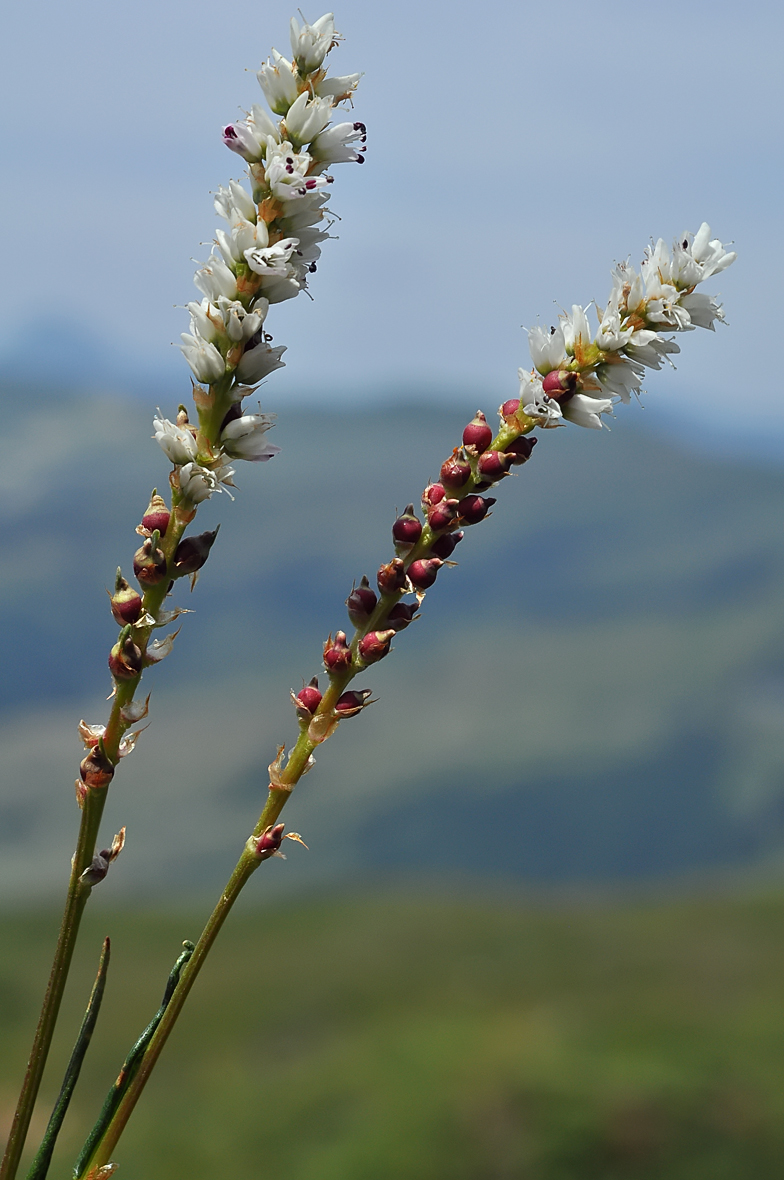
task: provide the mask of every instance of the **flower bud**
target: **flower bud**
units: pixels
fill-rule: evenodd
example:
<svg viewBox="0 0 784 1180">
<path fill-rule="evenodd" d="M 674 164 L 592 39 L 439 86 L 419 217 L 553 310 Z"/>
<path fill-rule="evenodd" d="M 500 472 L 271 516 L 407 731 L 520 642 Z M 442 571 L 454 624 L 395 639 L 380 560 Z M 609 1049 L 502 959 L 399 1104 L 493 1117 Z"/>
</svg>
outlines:
<svg viewBox="0 0 784 1180">
<path fill-rule="evenodd" d="M 116 680 L 132 680 L 142 672 L 142 652 L 130 637 L 130 625 L 122 631 L 119 640 L 111 649 L 108 662 L 111 673 Z"/>
<path fill-rule="evenodd" d="M 538 441 L 536 436 L 521 436 L 508 445 L 505 449 L 505 454 L 513 456 L 512 461 L 513 465 L 520 465 L 526 462 L 530 456 L 534 447 Z"/>
<path fill-rule="evenodd" d="M 163 498 L 157 493 L 157 489 L 153 489 L 150 502 L 142 518 L 140 529 L 143 530 L 142 535 L 150 536 L 153 531 L 157 530 L 162 538 L 165 534 L 170 520 L 170 512 Z"/>
<path fill-rule="evenodd" d="M 464 532 L 461 530 L 455 532 L 445 533 L 435 541 L 431 547 L 431 553 L 435 556 L 445 560 L 450 557 L 456 546 L 464 538 Z"/>
<path fill-rule="evenodd" d="M 112 780 L 114 773 L 114 767 L 105 752 L 102 742 L 98 742 L 89 752 L 82 761 L 80 765 L 80 777 L 87 787 L 94 789 L 106 787 Z"/>
<path fill-rule="evenodd" d="M 473 448 L 480 453 L 485 450 L 492 440 L 493 434 L 482 411 L 478 410 L 476 416 L 464 429 L 462 439 L 464 446 Z"/>
<path fill-rule="evenodd" d="M 391 641 L 395 633 L 394 629 L 380 631 L 372 631 L 363 636 L 358 646 L 359 654 L 364 663 L 369 664 L 377 662 L 389 653 Z"/>
<path fill-rule="evenodd" d="M 408 569 L 408 575 L 415 588 L 419 590 L 426 590 L 434 584 L 438 571 L 444 563 L 438 558 L 415 560 Z"/>
<path fill-rule="evenodd" d="M 396 519 L 392 528 L 392 532 L 395 542 L 403 544 L 416 544 L 422 532 L 422 524 L 414 513 L 414 507 L 411 503 L 406 508 L 403 514 Z"/>
<path fill-rule="evenodd" d="M 478 473 L 482 480 L 496 481 L 508 474 L 509 469 L 513 463 L 513 456 L 497 451 L 487 451 L 478 459 Z"/>
<path fill-rule="evenodd" d="M 265 858 L 270 856 L 280 849 L 286 824 L 282 822 L 269 828 L 258 838 L 257 845 L 258 852 Z"/>
<path fill-rule="evenodd" d="M 152 534 L 135 553 L 133 563 L 134 573 L 140 583 L 145 586 L 156 585 L 166 577 L 167 573 L 165 556 L 159 546 L 159 534 L 156 529 Z"/>
<path fill-rule="evenodd" d="M 142 612 L 142 599 L 138 592 L 129 585 L 122 575 L 118 566 L 114 593 L 110 597 L 111 608 L 114 619 L 121 627 L 137 622 Z"/>
<path fill-rule="evenodd" d="M 359 713 L 369 703 L 368 699 L 372 690 L 366 689 L 364 690 L 350 690 L 346 692 L 340 697 L 336 703 L 335 708 L 336 713 L 342 718 L 353 716 Z"/>
<path fill-rule="evenodd" d="M 428 510 L 428 524 L 433 531 L 439 531 L 448 527 L 453 523 L 457 513 L 458 500 L 449 498 L 442 501 Z"/>
<path fill-rule="evenodd" d="M 359 587 L 354 587 L 346 602 L 347 609 L 350 621 L 356 626 L 361 626 L 372 614 L 377 604 L 377 596 L 370 586 L 367 578 L 363 575 Z"/>
<path fill-rule="evenodd" d="M 428 484 L 422 495 L 422 506 L 425 511 L 430 507 L 440 502 L 446 496 L 446 491 L 442 484 L 438 483 Z"/>
<path fill-rule="evenodd" d="M 390 562 L 380 567 L 377 576 L 378 588 L 382 594 L 399 592 L 405 589 L 407 580 L 403 561 L 399 558 L 395 558 Z"/>
<path fill-rule="evenodd" d="M 295 699 L 298 704 L 298 713 L 300 708 L 308 713 L 308 717 L 315 712 L 322 700 L 322 695 L 318 688 L 318 680 L 315 676 L 307 686 L 306 686 L 297 694 Z"/>
<path fill-rule="evenodd" d="M 514 418 L 520 409 L 521 403 L 519 398 L 508 400 L 502 405 L 499 412 L 504 419 Z"/>
<path fill-rule="evenodd" d="M 469 525 L 477 523 L 484 519 L 490 507 L 497 502 L 495 498 L 476 495 L 470 495 L 459 502 L 458 510 L 462 520 Z"/>
<path fill-rule="evenodd" d="M 418 605 L 401 602 L 398 602 L 390 611 L 385 622 L 386 626 L 397 632 L 405 629 L 412 621 L 418 609 Z"/>
<path fill-rule="evenodd" d="M 326 668 L 330 672 L 338 672 L 350 667 L 352 660 L 352 654 L 344 632 L 337 631 L 333 642 L 331 634 L 324 647 L 323 657 Z"/>
<path fill-rule="evenodd" d="M 467 460 L 458 458 L 459 452 L 457 447 L 451 457 L 442 464 L 440 471 L 440 481 L 448 489 L 457 489 L 463 487 L 472 474 L 471 467 Z"/>
<path fill-rule="evenodd" d="M 552 370 L 543 378 L 542 385 L 544 392 L 554 399 L 561 400 L 569 400 L 576 390 L 578 382 L 578 373 L 567 370 Z"/>
<path fill-rule="evenodd" d="M 196 572 L 205 564 L 220 527 L 219 524 L 214 531 L 206 531 L 200 534 L 187 537 L 178 545 L 173 561 L 175 578 Z"/>
</svg>

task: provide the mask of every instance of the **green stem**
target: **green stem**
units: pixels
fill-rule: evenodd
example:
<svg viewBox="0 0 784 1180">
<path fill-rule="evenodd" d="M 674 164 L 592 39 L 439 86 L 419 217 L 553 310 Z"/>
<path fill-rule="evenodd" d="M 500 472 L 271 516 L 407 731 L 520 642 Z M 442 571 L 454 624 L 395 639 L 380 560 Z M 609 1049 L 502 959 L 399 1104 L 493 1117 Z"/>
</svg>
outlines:
<svg viewBox="0 0 784 1180">
<path fill-rule="evenodd" d="M 76 849 L 72 862 L 65 907 L 51 972 L 22 1087 L 0 1169 L 0 1180 L 12 1180 L 16 1177 L 59 1012 L 83 912 L 93 887 L 80 879 L 94 857 L 99 827 L 109 788 L 86 788 Z M 120 742 L 129 725 L 122 716 L 122 708 L 131 701 L 141 679 L 141 675 L 131 680 L 117 684 L 104 736 L 104 748 L 113 765 L 118 762 Z M 182 519 L 173 509 L 170 525 L 161 545 L 169 563 L 189 521 Z M 155 617 L 166 595 L 168 579 L 147 589 L 144 595 L 144 609 Z M 138 639 L 145 650 L 153 628 L 144 628 Z"/>
<path fill-rule="evenodd" d="M 81 876 L 93 859 L 98 830 L 106 799 L 106 790 L 88 789 L 83 806 L 77 846 L 72 863 L 65 908 L 49 980 L 22 1087 L 0 1171 L 0 1180 L 13 1180 L 17 1173 L 60 1007 L 84 908 L 92 890 L 92 886 L 82 881 Z"/>
<path fill-rule="evenodd" d="M 65 1073 L 64 1080 L 40 1147 L 28 1173 L 27 1180 L 44 1180 L 48 1172 L 55 1144 L 70 1103 L 95 1026 L 102 1002 L 110 956 L 110 939 L 106 938 L 103 944 L 98 970 L 83 1021 Z"/>
</svg>

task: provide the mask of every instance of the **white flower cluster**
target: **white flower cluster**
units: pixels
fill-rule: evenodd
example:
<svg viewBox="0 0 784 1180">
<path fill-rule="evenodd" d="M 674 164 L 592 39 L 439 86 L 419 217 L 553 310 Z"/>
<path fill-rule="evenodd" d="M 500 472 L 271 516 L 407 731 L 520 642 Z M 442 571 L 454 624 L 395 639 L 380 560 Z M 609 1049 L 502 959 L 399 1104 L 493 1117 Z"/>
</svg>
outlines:
<svg viewBox="0 0 784 1180">
<path fill-rule="evenodd" d="M 544 426 L 556 426 L 564 418 L 584 427 L 601 428 L 601 415 L 608 413 L 618 401 L 626 403 L 639 392 L 646 369 L 659 369 L 667 357 L 680 351 L 679 345 L 661 332 L 684 332 L 699 327 L 714 329 L 715 322 L 724 320 L 722 308 L 713 296 L 695 291 L 698 284 L 729 266 L 737 257 L 717 239 L 710 239 L 710 227 L 703 223 L 696 235 L 685 235 L 669 249 L 662 239 L 647 249 L 639 273 L 625 261 L 613 270 L 613 287 L 605 310 L 597 309 L 598 329 L 592 334 L 587 317 L 588 308 L 576 305 L 548 332 L 538 326 L 527 332 L 534 368 L 531 372 L 520 370 L 520 404 L 524 412 Z"/>
<path fill-rule="evenodd" d="M 208 261 L 196 272 L 195 282 L 205 299 L 188 305 L 191 316 L 190 332 L 183 334 L 182 350 L 198 382 L 230 388 L 255 384 L 281 365 L 283 348 L 272 348 L 262 326 L 270 305 L 293 297 L 306 287 L 308 274 L 314 271 L 329 230 L 324 228 L 328 187 L 333 180 L 324 170 L 333 163 L 364 160 L 366 130 L 362 123 L 344 122 L 329 127 L 336 107 L 353 95 L 361 75 L 328 78 L 324 64 L 327 54 L 337 43 L 333 15 L 328 13 L 312 25 L 291 21 L 292 61 L 273 50 L 272 56 L 257 72 L 259 83 L 273 113 L 283 117 L 276 123 L 262 107 L 254 105 L 246 118 L 222 129 L 225 144 L 248 162 L 252 192 L 236 181 L 218 189 L 214 206 L 228 226 L 216 232 L 216 245 Z"/>
<path fill-rule="evenodd" d="M 233 486 L 230 462 L 237 460 L 264 461 L 279 451 L 263 439 L 273 420 L 266 414 L 243 414 L 239 405 L 261 380 L 283 365 L 284 346 L 272 347 L 264 325 L 270 305 L 294 297 L 307 286 L 307 276 L 316 270 L 322 243 L 327 237 L 328 165 L 352 161 L 363 163 L 366 139 L 365 125 L 354 121 L 330 125 L 337 106 L 353 97 L 360 74 L 329 78 L 324 64 L 328 53 L 339 42 L 331 12 L 310 25 L 291 19 L 291 62 L 273 49 L 271 58 L 258 69 L 258 81 L 277 122 L 261 106 L 253 105 L 246 118 L 223 128 L 223 142 L 248 163 L 251 192 L 235 180 L 218 189 L 213 205 L 228 225 L 216 231 L 215 245 L 207 262 L 198 268 L 194 281 L 204 298 L 188 304 L 190 331 L 182 334 L 181 349 L 197 381 L 211 388 L 195 393 L 200 406 L 224 406 L 228 412 L 203 436 L 190 423 L 182 410 L 175 424 L 159 415 L 154 421 L 155 438 L 178 469 L 180 491 L 195 505 L 221 489 L 221 484 Z"/>
<path fill-rule="evenodd" d="M 199 461 L 197 432 L 181 410 L 177 422 L 172 422 L 159 414 L 153 419 L 154 437 L 173 464 L 177 465 L 180 491 L 185 498 L 195 505 L 209 498 L 214 492 L 223 490 L 221 484 L 233 487 L 234 469 L 229 465 L 233 460 L 266 461 L 279 452 L 279 448 L 267 442 L 264 436 L 274 423 L 274 414 L 242 414 L 238 406 L 236 413 L 228 415 L 221 432 L 219 449 L 215 458 L 209 460 L 209 467 Z"/>
</svg>

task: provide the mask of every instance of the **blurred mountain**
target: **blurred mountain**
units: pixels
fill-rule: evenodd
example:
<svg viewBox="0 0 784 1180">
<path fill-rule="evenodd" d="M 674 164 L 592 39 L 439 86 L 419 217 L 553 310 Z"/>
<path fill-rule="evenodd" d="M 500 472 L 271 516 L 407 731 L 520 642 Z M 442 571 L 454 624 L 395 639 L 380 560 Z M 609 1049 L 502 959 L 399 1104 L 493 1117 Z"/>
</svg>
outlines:
<svg viewBox="0 0 784 1180">
<path fill-rule="evenodd" d="M 646 878 L 726 866 L 778 862 L 784 839 L 784 542 L 781 529 L 784 470 L 692 452 L 656 437 L 634 409 L 620 413 L 611 433 L 563 429 L 543 436 L 530 463 L 500 487 L 494 516 L 470 532 L 424 603 L 421 620 L 396 639 L 394 655 L 362 678 L 381 702 L 341 727 L 289 804 L 286 816 L 311 846 L 265 868 L 265 891 L 370 874 L 474 874 L 550 882 Z M 113 872 L 113 890 L 129 892 L 213 888 L 226 874 L 260 810 L 269 760 L 297 732 L 287 693 L 318 672 L 323 638 L 346 622 L 342 604 L 353 581 L 388 558 L 394 509 L 416 499 L 476 406 L 438 409 L 412 401 L 370 412 L 286 411 L 274 434 L 283 452 L 266 466 L 239 465 L 237 499 L 218 495 L 198 514 L 201 528 L 222 524 L 219 540 L 193 596 L 179 586 L 176 597 L 190 608 L 172 657 L 144 678 L 153 693 L 150 727 L 116 778 L 107 810 L 106 833 L 127 822 L 130 845 Z M 108 395 L 79 396 L 9 383 L 2 390 L 4 441 L 0 504 L 3 528 L 0 718 L 0 888 L 13 895 L 48 895 L 64 878 L 76 824 L 72 785 L 81 753 L 75 722 L 105 718 L 106 656 L 116 634 L 104 595 L 119 561 L 127 571 L 138 540 L 134 531 L 152 486 L 165 484 L 168 464 L 150 438 L 153 406 Z"/>
</svg>

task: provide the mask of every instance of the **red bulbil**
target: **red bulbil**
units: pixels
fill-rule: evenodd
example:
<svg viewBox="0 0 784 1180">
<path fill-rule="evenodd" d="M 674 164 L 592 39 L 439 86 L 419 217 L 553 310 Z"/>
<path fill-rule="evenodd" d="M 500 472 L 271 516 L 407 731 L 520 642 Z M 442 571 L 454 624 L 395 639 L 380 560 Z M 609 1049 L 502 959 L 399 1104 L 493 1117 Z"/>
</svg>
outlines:
<svg viewBox="0 0 784 1180">
<path fill-rule="evenodd" d="M 395 520 L 392 529 L 393 539 L 397 542 L 403 544 L 416 544 L 422 532 L 422 524 L 414 514 L 414 506 L 412 504 L 407 506 L 403 514 Z"/>
<path fill-rule="evenodd" d="M 142 671 L 142 653 L 139 647 L 135 645 L 129 635 L 122 643 L 118 641 L 111 649 L 108 662 L 111 673 L 116 680 L 130 680 L 136 678 Z"/>
<path fill-rule="evenodd" d="M 497 451 L 490 451 L 484 453 L 480 458 L 478 464 L 478 471 L 481 477 L 486 480 L 499 480 L 506 475 L 513 461 L 512 457 Z"/>
<path fill-rule="evenodd" d="M 86 756 L 80 764 L 80 775 L 87 788 L 98 789 L 108 786 L 114 775 L 114 766 L 97 744 Z"/>
<path fill-rule="evenodd" d="M 323 656 L 325 665 L 329 672 L 338 672 L 344 670 L 350 666 L 352 661 L 352 654 L 344 632 L 338 631 L 335 636 L 334 641 L 329 637 L 324 647 L 324 652 Z"/>
<path fill-rule="evenodd" d="M 470 525 L 477 523 L 483 520 L 491 506 L 497 502 L 493 497 L 484 497 L 477 495 L 470 495 L 459 502 L 458 509 L 461 519 Z"/>
<path fill-rule="evenodd" d="M 451 555 L 457 545 L 464 537 L 464 532 L 462 530 L 450 533 L 445 533 L 435 541 L 431 547 L 431 553 L 435 556 L 442 559 L 448 559 Z"/>
<path fill-rule="evenodd" d="M 149 535 L 157 529 L 161 537 L 165 535 L 170 519 L 170 512 L 165 502 L 154 488 L 150 501 L 142 519 L 139 531 L 144 535 Z"/>
<path fill-rule="evenodd" d="M 433 506 L 440 502 L 446 495 L 446 491 L 442 484 L 438 483 L 432 483 L 427 486 L 424 491 L 422 497 L 422 501 L 423 509 Z"/>
<path fill-rule="evenodd" d="M 409 566 L 408 573 L 409 578 L 416 589 L 421 590 L 426 590 L 434 584 L 439 570 L 444 563 L 438 558 L 416 560 Z"/>
<path fill-rule="evenodd" d="M 491 442 L 493 434 L 482 411 L 478 410 L 473 420 L 463 430 L 462 441 L 465 446 L 474 448 L 478 452 L 484 451 Z"/>
<path fill-rule="evenodd" d="M 448 527 L 453 523 L 457 513 L 458 500 L 454 499 L 446 499 L 430 509 L 428 513 L 428 523 L 431 529 L 436 532 L 440 531 Z"/>
<path fill-rule="evenodd" d="M 322 695 L 317 686 L 317 683 L 312 682 L 306 686 L 297 694 L 296 699 L 304 709 L 311 713 L 315 712 L 322 700 Z"/>
<path fill-rule="evenodd" d="M 356 715 L 364 708 L 371 694 L 371 690 L 367 689 L 363 690 L 350 690 L 344 693 L 338 700 L 335 706 L 335 711 L 340 717 L 344 718 Z"/>
<path fill-rule="evenodd" d="M 535 436 L 521 436 L 505 447 L 505 454 L 512 456 L 512 465 L 518 465 L 524 463 L 529 459 L 533 449 L 538 440 Z"/>
<path fill-rule="evenodd" d="M 395 633 L 394 628 L 383 631 L 371 631 L 360 640 L 359 647 L 359 653 L 364 663 L 368 664 L 377 662 L 389 653 L 391 641 Z"/>
<path fill-rule="evenodd" d="M 280 849 L 282 842 L 285 826 L 282 822 L 269 828 L 258 838 L 257 845 L 257 849 L 259 854 L 266 858 L 272 855 Z"/>
<path fill-rule="evenodd" d="M 136 623 L 142 612 L 142 599 L 138 592 L 127 583 L 118 570 L 115 591 L 110 598 L 112 614 L 116 622 L 122 627 L 128 624 Z"/>
<path fill-rule="evenodd" d="M 378 588 L 382 594 L 398 592 L 405 589 L 406 583 L 406 575 L 404 563 L 401 558 L 395 558 L 390 562 L 380 567 L 377 576 Z"/>
<path fill-rule="evenodd" d="M 385 622 L 387 626 L 397 632 L 405 629 L 411 622 L 418 609 L 418 605 L 400 602 L 391 609 Z"/>
<path fill-rule="evenodd" d="M 444 462 L 440 470 L 440 479 L 445 488 L 452 489 L 462 488 L 468 480 L 472 473 L 470 464 L 463 459 L 458 458 L 458 453 L 456 449 L 451 458 Z"/>
<path fill-rule="evenodd" d="M 134 555 L 133 564 L 134 574 L 142 585 L 147 586 L 155 585 L 162 581 L 167 575 L 166 560 L 162 550 L 158 547 L 156 534 L 154 532 L 152 537 L 147 539 Z"/>
<path fill-rule="evenodd" d="M 373 612 L 377 604 L 377 595 L 369 586 L 367 578 L 363 577 L 359 587 L 354 588 L 346 601 L 349 618 L 354 625 L 359 625 L 367 620 Z"/>
<path fill-rule="evenodd" d="M 520 408 L 520 398 L 507 400 L 501 407 L 501 414 L 505 419 L 514 417 L 518 412 Z"/>
<path fill-rule="evenodd" d="M 566 400 L 573 395 L 576 390 L 578 381 L 578 374 L 567 370 L 553 370 L 544 377 L 542 384 L 545 393 L 558 400 Z"/>
</svg>

